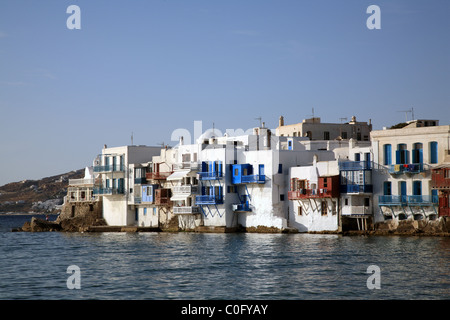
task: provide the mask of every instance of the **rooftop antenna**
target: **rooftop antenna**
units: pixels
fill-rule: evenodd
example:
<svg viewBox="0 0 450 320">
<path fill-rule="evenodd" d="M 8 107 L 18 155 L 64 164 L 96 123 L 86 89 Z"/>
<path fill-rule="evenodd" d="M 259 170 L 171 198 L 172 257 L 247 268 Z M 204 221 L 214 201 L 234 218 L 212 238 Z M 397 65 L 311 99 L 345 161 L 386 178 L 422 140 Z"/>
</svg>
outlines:
<svg viewBox="0 0 450 320">
<path fill-rule="evenodd" d="M 262 122 L 262 117 L 261 116 L 257 118 L 255 118 L 255 120 L 259 120 L 260 122 L 260 127 L 262 127 L 262 123 L 261 120 Z"/>
<path fill-rule="evenodd" d="M 131 134 L 131 145 L 133 146 L 134 145 L 133 142 L 133 131 Z"/>
<path fill-rule="evenodd" d="M 405 122 L 409 121 L 407 119 L 407 114 L 410 113 L 411 113 L 412 120 L 414 120 L 414 112 L 412 107 L 411 109 L 407 110 L 401 110 L 396 112 L 405 112 Z"/>
<path fill-rule="evenodd" d="M 314 112 L 314 108 L 312 108 L 312 118 L 314 124 L 315 122 L 315 117 Z"/>
</svg>

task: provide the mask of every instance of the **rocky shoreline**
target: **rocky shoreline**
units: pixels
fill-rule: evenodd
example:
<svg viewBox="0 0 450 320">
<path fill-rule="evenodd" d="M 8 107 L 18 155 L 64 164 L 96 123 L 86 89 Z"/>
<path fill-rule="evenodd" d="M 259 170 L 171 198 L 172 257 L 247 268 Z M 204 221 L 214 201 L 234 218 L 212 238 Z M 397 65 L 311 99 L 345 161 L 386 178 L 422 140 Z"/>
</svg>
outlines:
<svg viewBox="0 0 450 320">
<path fill-rule="evenodd" d="M 108 226 L 102 217 L 87 214 L 82 216 L 71 217 L 67 215 L 62 214 L 54 221 L 48 221 L 34 217 L 20 228 L 13 229 L 12 231 L 19 232 L 52 232 L 56 231 L 61 232 L 179 232 L 178 223 L 177 219 L 173 219 L 166 225 L 160 227 L 114 226 Z M 360 231 L 356 230 L 334 231 L 311 231 L 305 233 L 312 234 L 334 234 L 346 236 L 431 236 L 450 237 L 450 217 L 441 217 L 433 221 L 419 220 L 386 221 L 374 224 L 371 230 Z M 210 232 L 214 233 L 233 232 L 256 233 L 298 233 L 297 231 L 289 228 L 285 230 L 281 230 L 277 228 L 240 228 L 229 230 L 226 228 L 199 228 L 191 231 L 194 232 Z"/>
</svg>

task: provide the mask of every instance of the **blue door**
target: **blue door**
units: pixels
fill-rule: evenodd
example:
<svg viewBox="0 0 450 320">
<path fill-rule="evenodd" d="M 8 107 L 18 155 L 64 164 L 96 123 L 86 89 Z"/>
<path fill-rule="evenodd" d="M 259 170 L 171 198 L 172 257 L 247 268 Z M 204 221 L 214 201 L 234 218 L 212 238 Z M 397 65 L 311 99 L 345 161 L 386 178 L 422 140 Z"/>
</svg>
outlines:
<svg viewBox="0 0 450 320">
<path fill-rule="evenodd" d="M 407 181 L 401 181 L 400 184 L 401 200 L 401 202 L 406 202 L 407 189 L 406 182 Z"/>
<path fill-rule="evenodd" d="M 413 195 L 422 195 L 421 181 L 413 181 Z"/>
</svg>

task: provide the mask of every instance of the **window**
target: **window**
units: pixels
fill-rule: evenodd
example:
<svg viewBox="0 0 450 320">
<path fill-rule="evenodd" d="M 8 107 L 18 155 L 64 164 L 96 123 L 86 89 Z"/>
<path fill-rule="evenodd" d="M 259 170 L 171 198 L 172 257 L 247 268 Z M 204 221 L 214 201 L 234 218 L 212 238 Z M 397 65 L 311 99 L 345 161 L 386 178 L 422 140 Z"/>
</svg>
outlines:
<svg viewBox="0 0 450 320">
<path fill-rule="evenodd" d="M 413 181 L 413 195 L 422 195 L 422 185 L 421 181 Z"/>
<path fill-rule="evenodd" d="M 384 195 L 392 195 L 391 182 L 389 181 L 385 181 L 383 185 L 384 187 Z"/>
<path fill-rule="evenodd" d="M 397 145 L 396 158 L 396 164 L 408 164 L 409 162 L 409 152 L 408 152 L 406 144 L 399 144 Z"/>
<path fill-rule="evenodd" d="M 348 198 L 345 198 L 344 203 L 345 206 L 348 206 Z"/>
<path fill-rule="evenodd" d="M 280 201 L 284 201 L 284 194 L 280 194 Z"/>
<path fill-rule="evenodd" d="M 343 140 L 344 139 L 347 139 L 347 132 L 342 132 L 341 136 Z"/>
<path fill-rule="evenodd" d="M 328 210 L 327 203 L 326 201 L 322 201 L 321 204 L 321 212 L 322 216 L 324 216 L 328 214 Z"/>
<path fill-rule="evenodd" d="M 326 188 L 327 188 L 327 178 L 323 178 L 323 187 Z"/>
<path fill-rule="evenodd" d="M 415 143 L 413 144 L 412 157 L 412 163 L 423 163 L 423 154 L 422 150 L 423 148 L 423 144 L 421 143 Z"/>
<path fill-rule="evenodd" d="M 383 146 L 384 154 L 384 165 L 388 165 L 392 164 L 391 151 L 391 144 L 386 144 Z"/>
<path fill-rule="evenodd" d="M 93 204 L 90 204 L 89 207 L 89 211 L 92 211 L 90 212 L 94 211 L 94 209 Z"/>
<path fill-rule="evenodd" d="M 298 208 L 297 212 L 298 216 L 302 216 L 303 215 L 302 212 L 302 207 L 300 206 L 298 206 Z"/>
<path fill-rule="evenodd" d="M 147 214 L 147 208 L 144 208 L 143 213 L 145 217 Z"/>
<path fill-rule="evenodd" d="M 431 143 L 430 141 L 430 163 L 434 164 L 438 163 L 438 143 L 436 141 L 432 141 Z"/>
<path fill-rule="evenodd" d="M 364 197 L 364 205 L 365 207 L 369 207 L 370 205 L 370 198 L 366 197 L 365 199 Z"/>
<path fill-rule="evenodd" d="M 239 175 L 239 171 L 238 168 L 235 168 L 234 172 L 234 176 L 238 176 Z"/>
<path fill-rule="evenodd" d="M 336 201 L 332 201 L 332 215 L 336 215 L 337 213 L 337 205 Z"/>
<path fill-rule="evenodd" d="M 355 153 L 354 156 L 355 161 L 360 161 L 360 153 Z"/>
<path fill-rule="evenodd" d="M 329 140 L 330 138 L 330 133 L 327 131 L 325 131 L 324 134 L 324 140 Z"/>
</svg>

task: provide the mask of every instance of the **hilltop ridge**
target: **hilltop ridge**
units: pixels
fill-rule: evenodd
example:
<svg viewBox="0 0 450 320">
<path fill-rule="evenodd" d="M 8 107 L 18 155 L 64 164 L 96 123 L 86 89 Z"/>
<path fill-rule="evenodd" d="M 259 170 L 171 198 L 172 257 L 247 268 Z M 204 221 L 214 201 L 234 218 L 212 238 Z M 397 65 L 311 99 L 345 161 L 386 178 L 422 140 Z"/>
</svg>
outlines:
<svg viewBox="0 0 450 320">
<path fill-rule="evenodd" d="M 0 213 L 27 213 L 31 212 L 40 213 L 54 213 L 59 212 L 59 206 L 63 204 L 63 199 L 67 192 L 68 183 L 69 179 L 73 179 L 82 178 L 84 174 L 84 169 L 80 169 L 44 178 L 38 180 L 25 180 L 10 183 L 0 186 Z"/>
</svg>

